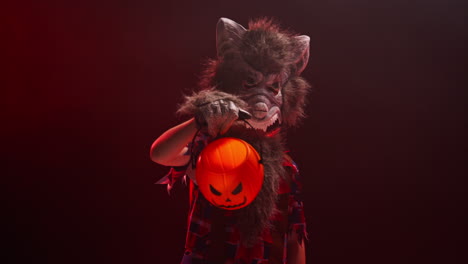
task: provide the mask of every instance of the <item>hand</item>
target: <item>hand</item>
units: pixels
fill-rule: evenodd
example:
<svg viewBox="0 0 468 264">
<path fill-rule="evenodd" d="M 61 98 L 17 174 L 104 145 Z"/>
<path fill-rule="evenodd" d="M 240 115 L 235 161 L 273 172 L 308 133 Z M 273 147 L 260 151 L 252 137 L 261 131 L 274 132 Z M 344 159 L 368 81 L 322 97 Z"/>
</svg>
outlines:
<svg viewBox="0 0 468 264">
<path fill-rule="evenodd" d="M 215 137 L 219 134 L 225 134 L 236 120 L 239 118 L 239 107 L 235 105 L 235 103 L 229 100 L 220 99 L 212 102 L 205 103 L 199 106 L 196 115 L 196 119 L 198 123 L 207 126 L 208 132 L 211 136 Z"/>
</svg>

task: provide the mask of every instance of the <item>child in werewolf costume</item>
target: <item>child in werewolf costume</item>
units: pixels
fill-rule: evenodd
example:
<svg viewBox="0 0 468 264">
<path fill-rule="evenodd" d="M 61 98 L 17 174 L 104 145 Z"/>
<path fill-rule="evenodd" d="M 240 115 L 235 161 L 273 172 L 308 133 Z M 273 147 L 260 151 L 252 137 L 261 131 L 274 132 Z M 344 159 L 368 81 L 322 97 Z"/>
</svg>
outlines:
<svg viewBox="0 0 468 264">
<path fill-rule="evenodd" d="M 305 222 L 302 202 L 299 195 L 301 189 L 297 167 L 285 151 L 284 142 L 284 129 L 295 126 L 304 115 L 305 98 L 310 87 L 306 81 L 299 76 L 307 64 L 309 55 L 309 37 L 294 35 L 282 30 L 270 20 L 262 19 L 250 22 L 248 30 L 231 20 L 222 17 L 217 24 L 217 60 L 210 61 L 201 79 L 201 90 L 186 98 L 178 112 L 192 118 L 187 121 L 163 133 L 153 144 L 151 151 L 152 160 L 163 165 L 172 167 L 170 173 L 158 183 L 168 183 L 169 189 L 179 177 L 187 175 L 190 179 L 191 201 L 185 251 L 182 263 L 208 263 L 212 264 L 231 263 L 305 263 L 304 240 L 306 236 Z M 249 143 L 260 153 L 264 167 L 264 181 L 260 192 L 251 204 L 238 210 L 223 210 L 211 205 L 199 191 L 195 181 L 196 169 L 194 163 L 203 148 L 212 141 L 221 137 L 232 137 L 241 139 Z"/>
</svg>

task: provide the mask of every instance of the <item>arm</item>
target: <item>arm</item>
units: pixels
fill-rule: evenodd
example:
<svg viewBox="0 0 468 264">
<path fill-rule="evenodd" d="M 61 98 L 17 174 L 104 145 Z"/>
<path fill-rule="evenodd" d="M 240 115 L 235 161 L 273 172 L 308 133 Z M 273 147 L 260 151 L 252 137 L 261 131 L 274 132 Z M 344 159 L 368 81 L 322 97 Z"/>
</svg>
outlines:
<svg viewBox="0 0 468 264">
<path fill-rule="evenodd" d="M 159 164 L 167 166 L 182 166 L 187 164 L 190 160 L 190 156 L 185 154 L 187 151 L 187 145 L 193 138 L 197 130 L 196 125 L 194 118 L 191 119 L 172 128 L 168 130 L 156 139 L 152 145 L 150 152 L 150 156 L 153 161 Z"/>
<path fill-rule="evenodd" d="M 203 91 L 187 99 L 187 101 L 179 111 L 181 113 L 197 117 L 198 123 L 202 123 L 206 127 L 207 133 L 214 137 L 220 134 L 224 134 L 238 118 L 239 107 L 235 104 L 242 104 L 243 102 L 231 95 L 217 91 Z M 164 132 L 160 137 L 156 139 L 151 148 L 150 156 L 153 161 L 162 165 L 169 166 L 182 166 L 187 164 L 190 160 L 190 155 L 185 155 L 187 152 L 187 145 L 193 138 L 197 130 L 195 118 L 189 120 Z"/>
<path fill-rule="evenodd" d="M 294 264 L 305 264 L 306 262 L 305 250 L 304 239 L 300 240 L 299 241 L 297 233 L 292 231 L 288 239 L 287 250 L 287 263 Z"/>
</svg>

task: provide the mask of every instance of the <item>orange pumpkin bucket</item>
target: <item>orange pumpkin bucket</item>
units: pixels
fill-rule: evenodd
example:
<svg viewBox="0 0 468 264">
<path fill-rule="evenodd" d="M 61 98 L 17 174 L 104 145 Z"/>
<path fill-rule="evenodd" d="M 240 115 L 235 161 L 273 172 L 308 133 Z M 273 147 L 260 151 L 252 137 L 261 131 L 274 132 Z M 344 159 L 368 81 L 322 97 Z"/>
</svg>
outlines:
<svg viewBox="0 0 468 264">
<path fill-rule="evenodd" d="M 251 145 L 244 141 L 236 138 L 226 137 L 214 141 L 207 145 L 204 150 L 200 153 L 197 163 L 196 170 L 196 180 L 200 190 L 206 199 L 215 206 L 227 210 L 236 210 L 244 207 L 250 204 L 255 198 L 259 192 L 262 186 L 264 178 L 264 168 L 260 161 L 260 155 Z"/>
</svg>

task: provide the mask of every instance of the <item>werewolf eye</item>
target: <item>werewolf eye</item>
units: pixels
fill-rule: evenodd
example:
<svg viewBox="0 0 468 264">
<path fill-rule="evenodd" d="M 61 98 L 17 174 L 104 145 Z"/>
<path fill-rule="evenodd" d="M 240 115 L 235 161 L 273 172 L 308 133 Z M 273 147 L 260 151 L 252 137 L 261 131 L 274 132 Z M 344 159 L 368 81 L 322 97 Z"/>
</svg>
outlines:
<svg viewBox="0 0 468 264">
<path fill-rule="evenodd" d="M 210 190 L 214 195 L 218 196 L 222 195 L 220 194 L 222 193 L 217 190 L 210 184 Z"/>
<path fill-rule="evenodd" d="M 279 93 L 280 89 L 280 83 L 277 81 L 268 86 L 268 87 L 276 96 Z"/>
<path fill-rule="evenodd" d="M 235 195 L 239 194 L 242 190 L 242 183 L 238 183 L 240 184 L 233 190 L 232 194 Z"/>
<path fill-rule="evenodd" d="M 256 86 L 256 80 L 252 77 L 247 77 L 245 81 L 244 82 L 244 87 L 247 88 L 252 88 Z"/>
</svg>

